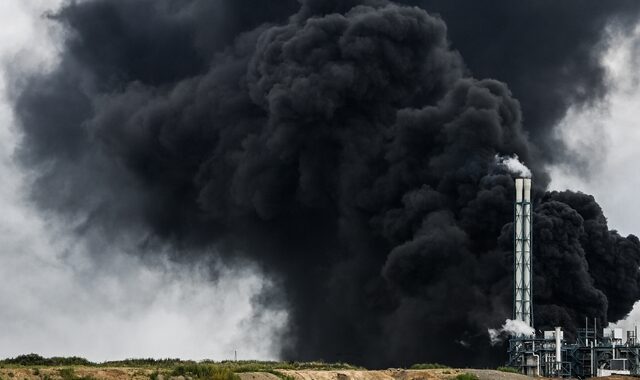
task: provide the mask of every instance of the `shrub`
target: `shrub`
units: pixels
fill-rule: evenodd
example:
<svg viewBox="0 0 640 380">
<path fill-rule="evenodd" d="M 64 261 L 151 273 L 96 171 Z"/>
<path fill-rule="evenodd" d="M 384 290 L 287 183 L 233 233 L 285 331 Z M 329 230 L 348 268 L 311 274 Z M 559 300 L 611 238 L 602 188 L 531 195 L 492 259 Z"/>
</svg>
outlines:
<svg viewBox="0 0 640 380">
<path fill-rule="evenodd" d="M 130 358 L 125 360 L 113 361 L 109 361 L 99 364 L 103 366 L 118 367 L 161 367 L 165 368 L 183 364 L 194 364 L 197 362 L 191 361 L 183 361 L 179 359 L 175 358 L 156 359 L 150 358 Z"/>
<path fill-rule="evenodd" d="M 0 368 L 4 365 L 15 366 L 46 367 L 65 367 L 61 375 L 62 380 L 93 380 L 89 377 L 80 377 L 73 373 L 72 367 L 78 366 L 95 367 L 116 367 L 145 368 L 156 372 L 144 371 L 136 374 L 156 380 L 164 377 L 159 375 L 180 376 L 189 377 L 193 379 L 222 380 L 238 380 L 236 373 L 249 372 L 268 372 L 277 376 L 282 380 L 294 380 L 278 370 L 302 370 L 306 369 L 321 370 L 361 369 L 363 368 L 344 363 L 326 363 L 321 361 L 313 362 L 291 362 L 257 361 L 250 360 L 244 361 L 223 361 L 219 362 L 208 360 L 198 362 L 194 361 L 168 358 L 164 359 L 127 359 L 119 361 L 110 361 L 99 363 L 95 363 L 79 357 L 59 357 L 45 358 L 36 354 L 27 354 L 8 359 L 0 360 Z M 44 380 L 51 380 L 51 376 L 43 375 L 41 369 L 36 369 Z"/>
<path fill-rule="evenodd" d="M 77 376 L 73 368 L 63 368 L 58 370 L 59 375 L 61 376 L 62 380 L 96 380 L 91 376 Z"/>
<path fill-rule="evenodd" d="M 209 380 L 239 380 L 239 377 L 231 370 L 227 368 L 219 368 L 221 367 L 205 364 L 191 364 L 187 365 L 180 365 L 174 368 L 171 373 L 172 376 L 181 376 Z"/>
<path fill-rule="evenodd" d="M 89 365 L 94 364 L 84 358 L 78 357 L 59 357 L 45 358 L 37 354 L 31 353 L 32 354 L 20 355 L 14 358 L 6 359 L 2 360 L 2 364 L 18 365 L 25 366 L 60 366 Z"/>
<path fill-rule="evenodd" d="M 72 368 L 64 368 L 59 370 L 58 369 L 59 374 L 62 378 L 64 380 L 75 380 L 75 376 L 74 369 Z"/>
<path fill-rule="evenodd" d="M 504 366 L 502 366 L 497 368 L 498 371 L 512 373 L 520 373 L 520 371 L 516 368 Z"/>
</svg>

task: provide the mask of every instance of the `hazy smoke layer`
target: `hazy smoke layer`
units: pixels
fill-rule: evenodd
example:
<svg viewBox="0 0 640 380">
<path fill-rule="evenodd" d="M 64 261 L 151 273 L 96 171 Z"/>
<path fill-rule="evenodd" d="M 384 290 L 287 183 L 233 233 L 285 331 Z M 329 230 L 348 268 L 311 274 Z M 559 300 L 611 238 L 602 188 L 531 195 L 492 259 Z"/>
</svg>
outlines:
<svg viewBox="0 0 640 380">
<path fill-rule="evenodd" d="M 492 33 L 466 31 L 492 49 L 461 47 L 472 65 L 467 69 L 460 54 L 450 48 L 445 24 L 448 8 L 454 20 L 480 6 L 459 2 L 446 6 L 445 21 L 419 8 L 392 4 L 383 0 L 343 1 L 307 0 L 299 4 L 289 1 L 97 1 L 70 5 L 56 17 L 69 28 L 70 37 L 59 68 L 53 74 L 28 79 L 15 105 L 25 132 L 20 159 L 39 173 L 33 195 L 42 207 L 87 220 L 79 232 L 94 229 L 112 236 L 141 229 L 140 252 L 159 240 L 185 249 L 215 246 L 228 263 L 240 258 L 253 261 L 279 285 L 255 301 L 267 308 L 284 303 L 289 311 L 289 335 L 282 343 L 283 358 L 343 360 L 375 367 L 433 361 L 470 365 L 501 363 L 504 349 L 491 346 L 487 328 L 500 326 L 511 313 L 513 178 L 495 156 L 519 157 L 532 171 L 537 185 L 534 230 L 536 324 L 541 328 L 561 323 L 570 328 L 587 316 L 608 320 L 624 318 L 640 295 L 640 245 L 635 237 L 624 238 L 608 230 L 604 216 L 592 197 L 575 193 L 543 194 L 547 180 L 538 151 L 553 153 L 550 125 L 573 103 L 598 99 L 605 89 L 598 61 L 568 52 L 549 62 L 510 43 L 518 16 L 530 11 L 511 2 L 497 18 L 506 20 L 498 42 Z M 544 43 L 583 49 L 580 54 L 592 54 L 605 22 L 632 8 L 631 3 L 607 2 L 587 13 L 583 2 L 539 3 L 538 14 L 586 12 L 579 30 Z M 514 60 L 519 72 L 504 71 L 504 79 L 514 80 L 531 123 L 523 123 L 520 104 L 502 81 L 473 79 L 468 70 L 490 75 L 490 66 L 480 56 Z M 535 31 L 566 27 L 563 22 L 527 23 Z M 553 112 L 540 105 L 541 100 L 552 102 Z M 518 78 L 538 78 L 531 83 Z"/>
</svg>

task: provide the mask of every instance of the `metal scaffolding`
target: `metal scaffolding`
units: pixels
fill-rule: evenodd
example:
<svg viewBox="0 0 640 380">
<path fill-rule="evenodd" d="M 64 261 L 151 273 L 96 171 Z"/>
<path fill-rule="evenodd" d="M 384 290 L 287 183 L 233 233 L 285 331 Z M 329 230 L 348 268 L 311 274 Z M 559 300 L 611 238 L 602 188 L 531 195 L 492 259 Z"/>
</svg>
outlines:
<svg viewBox="0 0 640 380">
<path fill-rule="evenodd" d="M 533 326 L 532 287 L 532 223 L 531 178 L 517 178 L 515 183 L 516 192 L 514 218 L 514 300 L 513 319 L 528 328 L 514 334 L 509 343 L 509 358 L 507 365 L 518 369 L 521 373 L 532 376 L 585 378 L 621 374 L 640 375 L 640 343 L 637 330 L 628 331 L 624 340 L 622 329 L 616 328 L 604 328 L 599 330 L 595 319 L 591 328 L 586 317 L 584 329 L 577 329 L 575 342 L 566 342 L 561 326 L 536 336 Z"/>
<path fill-rule="evenodd" d="M 531 210 L 531 179 L 527 178 L 518 178 L 515 183 L 516 193 L 515 211 L 514 238 L 514 320 L 522 321 L 528 326 L 532 327 L 533 323 L 531 273 L 531 262 L 532 236 L 531 229 L 532 225 Z"/>
<path fill-rule="evenodd" d="M 614 328 L 596 329 L 595 324 L 591 328 L 586 325 L 584 329 L 578 329 L 575 341 L 570 343 L 563 339 L 562 329 L 558 328 L 554 331 L 545 331 L 542 337 L 514 337 L 510 340 L 508 365 L 518 369 L 521 373 L 532 376 L 557 377 L 570 377 L 582 379 L 593 377 L 607 376 L 615 374 L 628 375 L 640 375 L 640 345 L 637 338 L 637 329 L 633 331 L 627 331 L 627 337 L 623 340 L 622 329 Z"/>
</svg>

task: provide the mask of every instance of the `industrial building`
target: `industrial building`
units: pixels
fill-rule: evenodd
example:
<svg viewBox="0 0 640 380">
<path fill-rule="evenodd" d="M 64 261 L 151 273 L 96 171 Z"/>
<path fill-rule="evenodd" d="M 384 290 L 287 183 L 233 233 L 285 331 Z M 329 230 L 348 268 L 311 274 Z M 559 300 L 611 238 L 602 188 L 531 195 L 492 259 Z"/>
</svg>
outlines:
<svg viewBox="0 0 640 380">
<path fill-rule="evenodd" d="M 597 320 L 590 321 L 586 317 L 584 327 L 576 331 L 575 341 L 565 341 L 562 327 L 557 327 L 553 330 L 536 333 L 533 317 L 532 288 L 532 254 L 533 250 L 531 192 L 531 178 L 517 178 L 515 182 L 514 259 L 514 290 L 513 319 L 534 333 L 518 333 L 510 338 L 508 353 L 509 357 L 507 365 L 519 369 L 521 373 L 532 376 L 581 378 L 607 376 L 614 374 L 623 374 L 640 375 L 640 345 L 636 328 L 623 334 L 622 328 L 599 328 Z"/>
</svg>

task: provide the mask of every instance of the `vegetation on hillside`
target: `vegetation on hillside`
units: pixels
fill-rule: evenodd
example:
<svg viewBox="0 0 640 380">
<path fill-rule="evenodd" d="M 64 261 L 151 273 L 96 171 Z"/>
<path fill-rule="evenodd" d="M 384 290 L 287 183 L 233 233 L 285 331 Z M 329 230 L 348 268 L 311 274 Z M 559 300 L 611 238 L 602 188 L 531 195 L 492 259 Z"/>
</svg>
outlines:
<svg viewBox="0 0 640 380">
<path fill-rule="evenodd" d="M 78 357 L 57 357 L 45 358 L 39 355 L 31 353 L 33 354 L 22 355 L 12 358 L 5 359 L 0 361 L 0 365 L 38 366 L 86 366 L 94 364 L 84 358 Z"/>
<path fill-rule="evenodd" d="M 218 362 L 209 360 L 199 361 L 183 360 L 175 358 L 159 359 L 146 358 L 138 359 L 128 359 L 117 361 L 109 361 L 98 363 L 79 357 L 58 357 L 46 358 L 36 354 L 29 354 L 7 359 L 0 360 L 0 367 L 31 367 L 36 371 L 40 368 L 51 367 L 65 367 L 57 370 L 61 380 L 91 380 L 93 379 L 76 376 L 72 366 L 107 368 L 137 368 L 153 370 L 149 376 L 151 380 L 163 380 L 168 378 L 181 376 L 186 379 L 203 380 L 239 380 L 238 373 L 249 372 L 266 372 L 274 374 L 283 380 L 293 380 L 277 370 L 330 370 L 359 369 L 363 368 L 344 363 L 306 362 L 249 361 L 222 361 Z"/>
<path fill-rule="evenodd" d="M 239 380 L 238 375 L 228 368 L 218 367 L 214 365 L 198 364 L 191 364 L 187 365 L 179 365 L 172 369 L 170 373 L 171 376 L 183 376 L 184 378 L 208 380 Z"/>
<path fill-rule="evenodd" d="M 63 368 L 57 371 L 62 379 L 63 380 L 96 380 L 92 377 L 88 376 L 79 376 L 75 374 L 75 370 L 72 368 L 70 368 L 66 367 L 68 368 Z"/>
<path fill-rule="evenodd" d="M 410 369 L 418 370 L 425 369 L 446 369 L 451 367 L 442 364 L 436 363 L 419 363 L 411 366 Z"/>
<path fill-rule="evenodd" d="M 285 375 L 281 370 L 364 370 L 364 368 L 344 363 L 304 362 L 255 361 L 251 360 L 237 361 L 217 361 L 205 360 L 201 361 L 183 360 L 176 358 L 157 359 L 147 358 L 118 360 L 120 361 L 93 362 L 81 357 L 56 357 L 46 358 L 36 354 L 27 354 L 8 359 L 0 360 L 0 368 L 26 367 L 30 368 L 35 372 L 38 368 L 57 367 L 62 368 L 53 368 L 58 376 L 53 376 L 57 379 L 66 380 L 96 380 L 89 377 L 82 377 L 77 375 L 73 367 L 122 368 L 140 368 L 152 380 L 164 380 L 174 377 L 180 377 L 193 380 L 239 380 L 238 373 L 251 372 L 266 372 L 274 374 L 282 380 L 294 380 L 289 376 Z M 410 369 L 418 370 L 431 369 L 447 369 L 451 367 L 438 363 L 420 363 L 411 366 Z M 475 375 L 464 373 L 456 377 L 457 380 L 476 380 Z M 510 368 L 500 366 L 499 371 L 511 372 Z M 51 380 L 47 374 L 43 380 Z"/>
<path fill-rule="evenodd" d="M 497 368 L 498 371 L 510 373 L 520 373 L 520 372 L 517 368 L 502 366 Z"/>
<path fill-rule="evenodd" d="M 457 375 L 455 379 L 458 380 L 479 380 L 478 376 L 475 375 L 470 373 L 465 373 Z"/>
<path fill-rule="evenodd" d="M 230 371 L 234 373 L 249 372 L 269 372 L 276 369 L 303 370 L 307 369 L 318 370 L 363 369 L 363 368 L 344 363 L 302 362 L 256 361 L 252 360 L 240 361 L 215 361 L 207 360 L 201 361 L 183 360 L 175 358 L 159 359 L 146 358 L 138 359 L 128 359 L 117 361 L 109 361 L 98 363 L 79 357 L 58 357 L 46 358 L 36 354 L 29 354 L 7 359 L 0 360 L 0 365 L 5 366 L 45 367 L 53 366 L 58 367 L 76 366 L 97 367 L 122 367 L 155 368 L 168 370 L 172 373 L 184 372 L 201 373 L 210 373 L 218 369 Z"/>
</svg>

